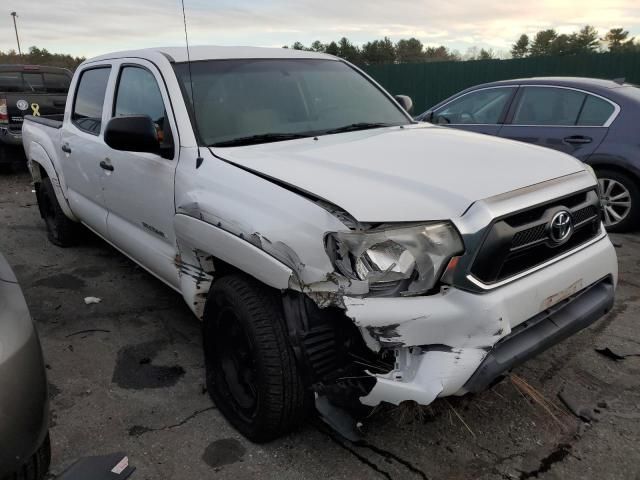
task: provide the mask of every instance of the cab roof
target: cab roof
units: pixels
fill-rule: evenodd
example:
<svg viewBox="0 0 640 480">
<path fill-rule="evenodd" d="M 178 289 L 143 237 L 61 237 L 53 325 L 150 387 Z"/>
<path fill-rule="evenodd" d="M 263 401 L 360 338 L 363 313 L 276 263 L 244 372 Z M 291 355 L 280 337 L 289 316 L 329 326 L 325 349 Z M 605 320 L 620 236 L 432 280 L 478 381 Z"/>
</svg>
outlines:
<svg viewBox="0 0 640 480">
<path fill-rule="evenodd" d="M 272 48 L 237 46 L 192 46 L 189 53 L 191 61 L 234 59 L 315 59 L 337 60 L 337 58 L 327 54 L 283 48 Z M 88 59 L 85 63 L 91 63 L 97 61 L 121 58 L 139 58 L 153 60 L 161 55 L 173 63 L 187 62 L 188 58 L 186 47 L 158 47 L 145 49 L 114 52 Z"/>
</svg>

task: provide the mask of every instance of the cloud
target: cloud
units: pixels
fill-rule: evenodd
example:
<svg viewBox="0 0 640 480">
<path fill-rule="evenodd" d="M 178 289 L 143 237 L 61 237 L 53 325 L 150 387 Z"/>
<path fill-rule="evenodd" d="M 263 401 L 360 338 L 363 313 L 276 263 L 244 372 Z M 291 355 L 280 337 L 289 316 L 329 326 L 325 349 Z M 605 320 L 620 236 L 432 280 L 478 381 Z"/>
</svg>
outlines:
<svg viewBox="0 0 640 480">
<path fill-rule="evenodd" d="M 282 0 L 218 0 L 214 3 L 204 0 L 186 0 L 190 39 L 195 44 L 285 45 L 298 41 L 309 44 L 314 40 L 329 41 L 345 35 L 357 44 L 387 35 L 394 40 L 415 35 L 428 45 L 445 45 L 462 51 L 471 46 L 507 49 L 521 33 L 532 34 L 543 28 L 557 27 L 561 31 L 571 31 L 586 24 L 595 25 L 603 35 L 609 28 L 621 26 L 640 36 L 640 2 L 633 0 L 543 0 L 536 1 L 472 0 L 298 0 L 294 2 Z M 159 0 L 133 3 L 128 0 L 31 0 L 3 0 L 7 14 L 0 19 L 0 51 L 15 48 L 15 39 L 9 11 L 17 10 L 21 40 L 24 47 L 35 45 L 54 51 L 90 56 L 114 50 L 163 45 L 183 45 L 184 39 L 180 2 L 176 0 Z"/>
</svg>

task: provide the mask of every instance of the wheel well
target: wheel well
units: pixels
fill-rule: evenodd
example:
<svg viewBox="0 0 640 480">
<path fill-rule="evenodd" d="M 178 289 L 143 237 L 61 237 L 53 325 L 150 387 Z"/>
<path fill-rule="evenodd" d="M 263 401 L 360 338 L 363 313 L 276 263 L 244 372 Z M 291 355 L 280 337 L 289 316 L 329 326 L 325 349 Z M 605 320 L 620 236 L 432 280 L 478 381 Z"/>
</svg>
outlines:
<svg viewBox="0 0 640 480">
<path fill-rule="evenodd" d="M 605 163 L 599 164 L 592 164 L 593 169 L 597 172 L 601 170 L 608 170 L 627 175 L 632 177 L 635 181 L 640 183 L 640 175 L 630 169 L 617 165 Z"/>
</svg>

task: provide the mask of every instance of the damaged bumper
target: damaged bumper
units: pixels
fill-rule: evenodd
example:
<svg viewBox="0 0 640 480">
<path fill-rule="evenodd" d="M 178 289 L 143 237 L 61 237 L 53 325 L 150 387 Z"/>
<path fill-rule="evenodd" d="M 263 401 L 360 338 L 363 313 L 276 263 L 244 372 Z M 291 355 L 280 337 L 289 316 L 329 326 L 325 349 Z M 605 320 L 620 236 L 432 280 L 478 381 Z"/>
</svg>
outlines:
<svg viewBox="0 0 640 480">
<path fill-rule="evenodd" d="M 516 281 L 485 293 L 471 293 L 454 287 L 432 296 L 405 298 L 345 298 L 347 315 L 354 320 L 369 347 L 376 350 L 393 348 L 395 352 L 395 367 L 388 373 L 375 375 L 376 383 L 368 395 L 361 398 L 363 404 L 374 406 L 383 401 L 396 404 L 409 399 L 425 405 L 440 397 L 478 391 L 488 386 L 496 377 L 592 323 L 611 309 L 617 274 L 617 261 L 611 241 L 605 236 L 592 245 L 556 263 Z"/>
</svg>

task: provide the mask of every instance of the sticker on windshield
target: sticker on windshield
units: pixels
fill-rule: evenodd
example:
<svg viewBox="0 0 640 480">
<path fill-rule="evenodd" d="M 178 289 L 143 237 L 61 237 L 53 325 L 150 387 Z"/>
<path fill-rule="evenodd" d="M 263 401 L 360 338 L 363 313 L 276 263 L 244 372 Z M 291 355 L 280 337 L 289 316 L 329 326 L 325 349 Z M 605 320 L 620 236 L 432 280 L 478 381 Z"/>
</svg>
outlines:
<svg viewBox="0 0 640 480">
<path fill-rule="evenodd" d="M 29 104 L 26 100 L 22 99 L 21 99 L 17 101 L 16 105 L 19 110 L 24 111 L 28 109 L 29 108 Z"/>
</svg>

